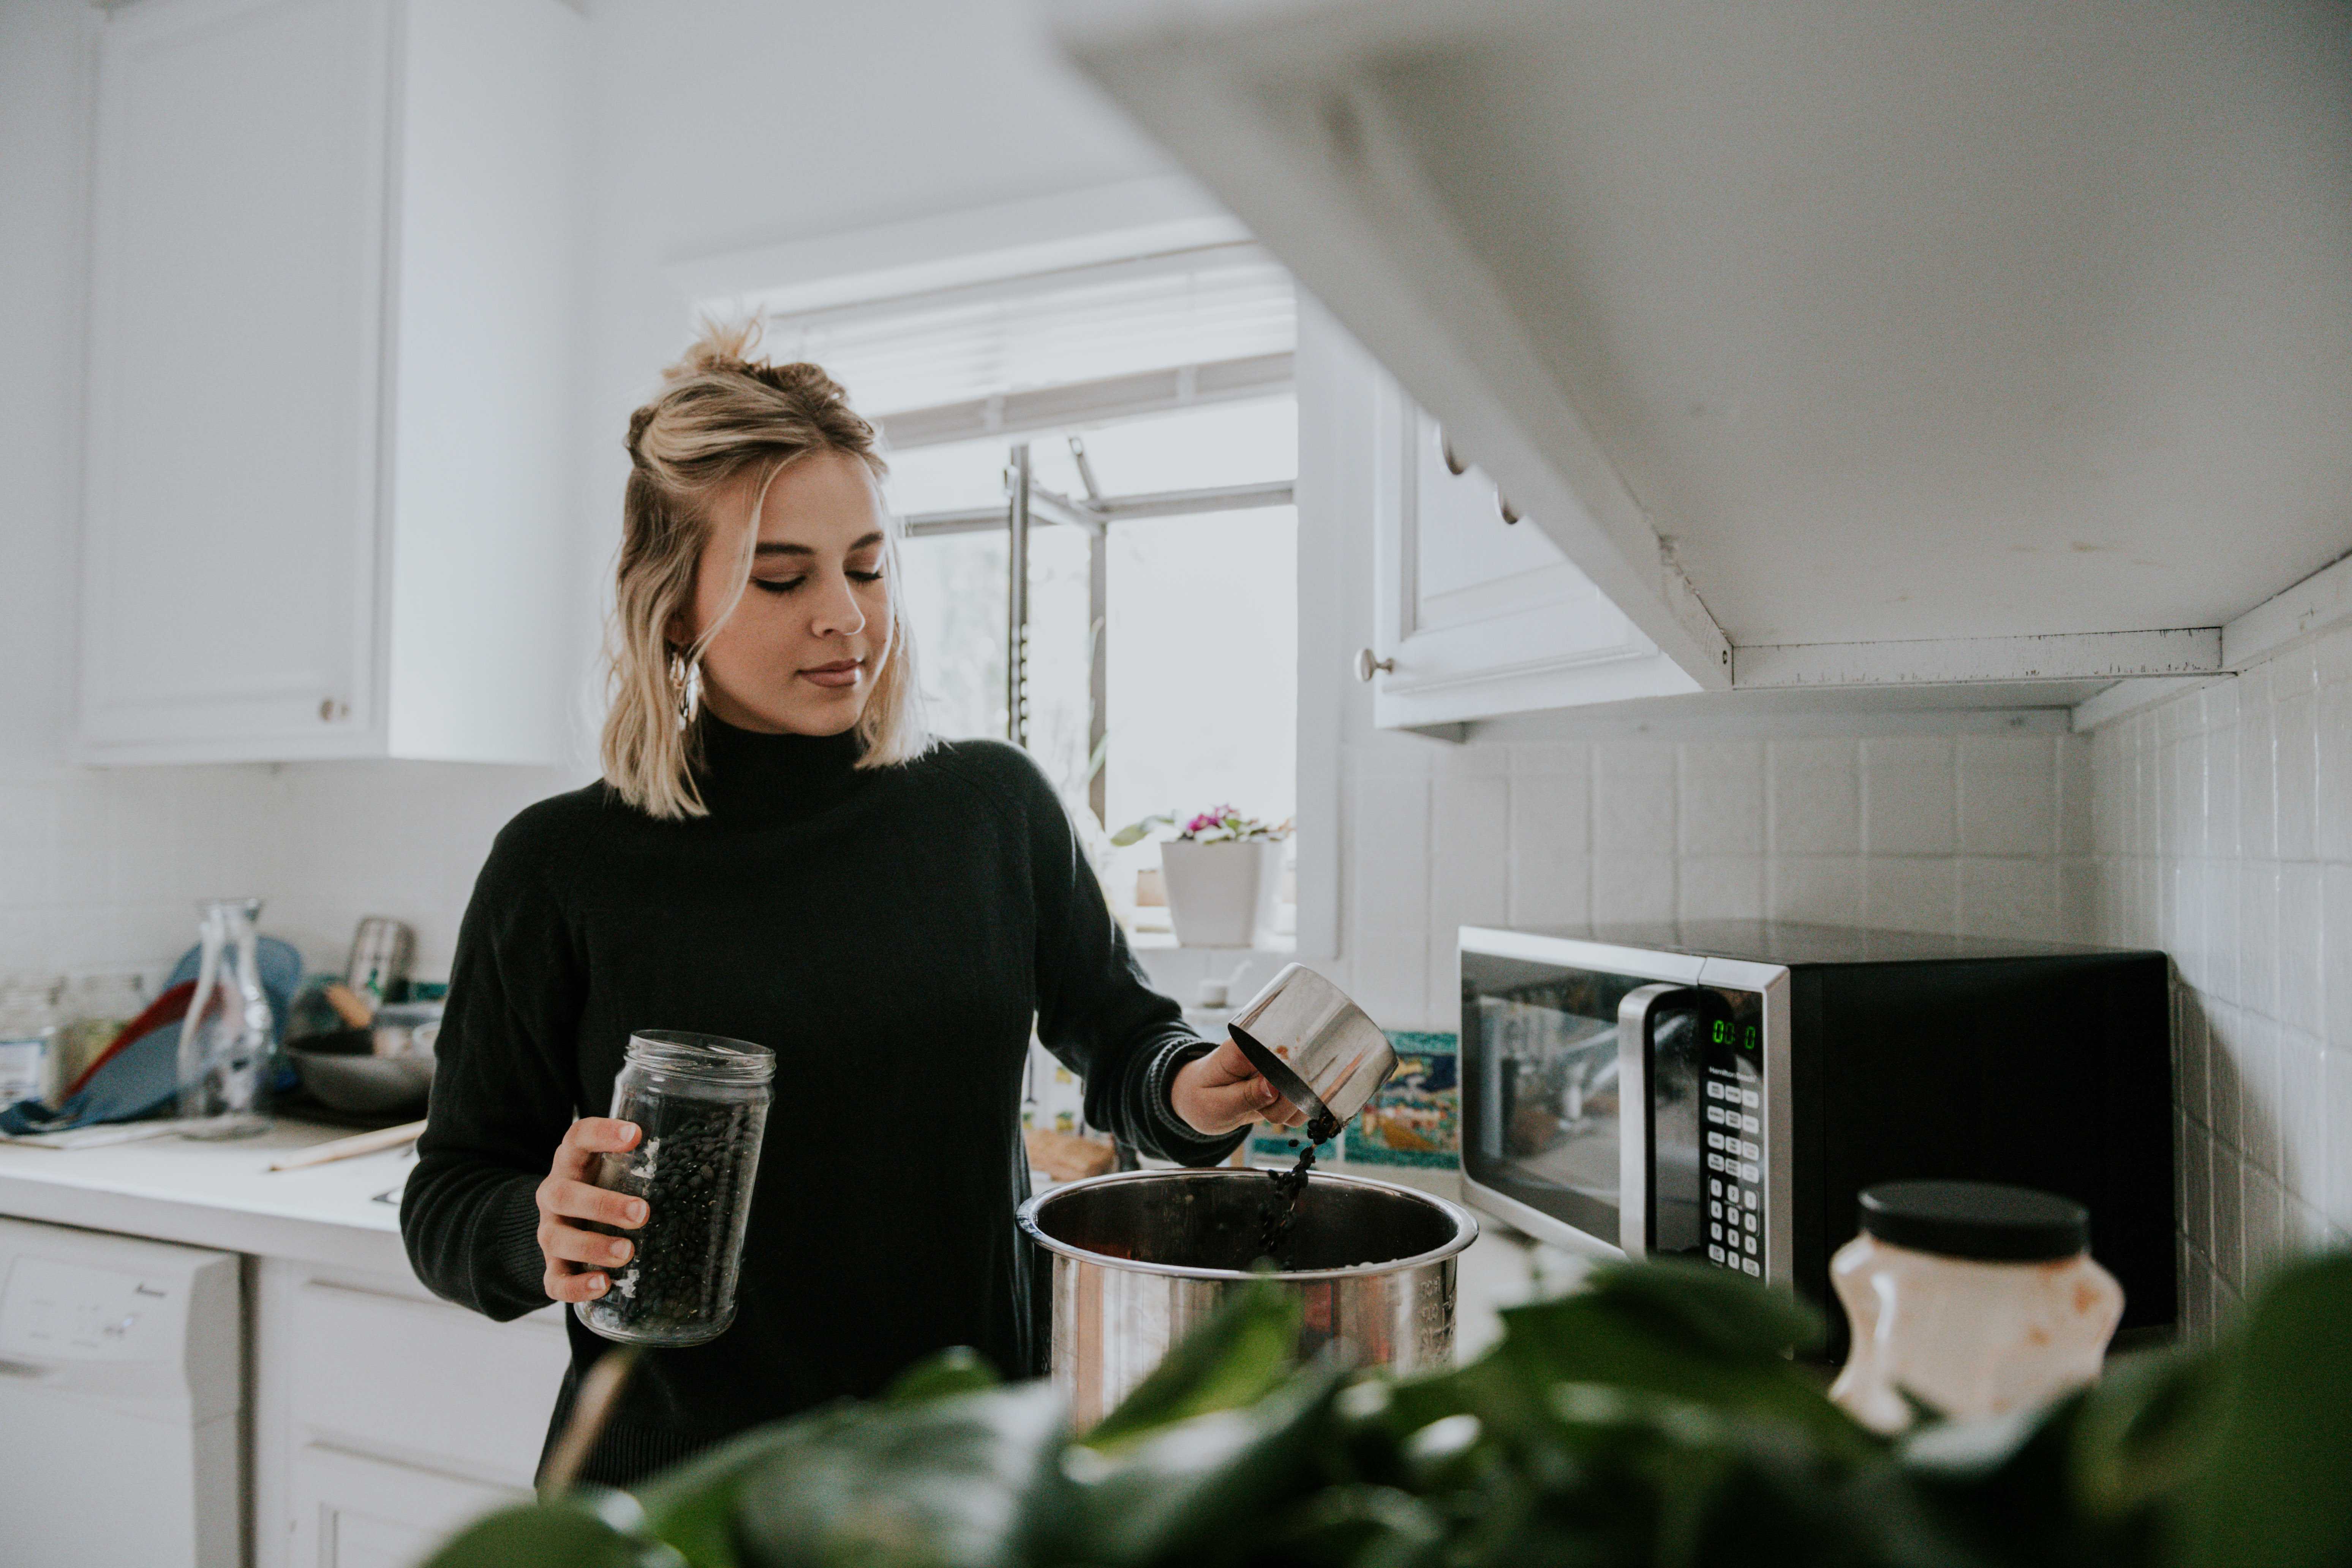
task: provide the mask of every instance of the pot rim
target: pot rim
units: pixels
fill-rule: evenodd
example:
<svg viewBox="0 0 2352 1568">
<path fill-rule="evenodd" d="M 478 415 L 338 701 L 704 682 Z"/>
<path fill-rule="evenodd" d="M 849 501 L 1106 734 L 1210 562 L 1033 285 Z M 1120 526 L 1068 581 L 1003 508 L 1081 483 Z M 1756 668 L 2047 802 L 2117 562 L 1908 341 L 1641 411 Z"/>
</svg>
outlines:
<svg viewBox="0 0 2352 1568">
<path fill-rule="evenodd" d="M 1021 1204 L 1016 1215 L 1020 1230 L 1036 1244 L 1059 1256 L 1105 1268 L 1188 1279 L 1244 1281 L 1264 1277 L 1281 1282 L 1354 1279 L 1400 1272 L 1457 1257 L 1478 1237 L 1479 1221 L 1464 1206 L 1413 1187 L 1339 1173 L 1311 1172 L 1308 1184 L 1327 1184 L 1364 1188 L 1398 1194 L 1433 1206 L 1454 1222 L 1455 1235 L 1434 1249 L 1394 1260 L 1325 1269 L 1286 1271 L 1262 1275 L 1255 1271 L 1162 1264 L 1118 1258 L 1086 1249 L 1047 1235 L 1035 1217 L 1043 1206 L 1071 1192 L 1118 1184 L 1143 1181 L 1227 1179 L 1236 1175 L 1268 1176 L 1262 1169 L 1221 1166 L 1112 1173 L 1062 1184 Z"/>
</svg>

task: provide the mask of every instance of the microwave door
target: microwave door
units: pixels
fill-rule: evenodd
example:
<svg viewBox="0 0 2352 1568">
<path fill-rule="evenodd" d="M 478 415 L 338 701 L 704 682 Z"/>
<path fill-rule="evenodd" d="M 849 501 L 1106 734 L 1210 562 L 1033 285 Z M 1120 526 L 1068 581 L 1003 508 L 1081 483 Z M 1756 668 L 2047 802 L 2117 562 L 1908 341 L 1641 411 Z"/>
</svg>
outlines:
<svg viewBox="0 0 2352 1568">
<path fill-rule="evenodd" d="M 1619 1245 L 1629 1259 L 1685 1253 L 1699 1246 L 1702 1202 L 1695 1087 L 1699 1038 L 1708 994 L 1685 984 L 1653 984 L 1627 993 L 1619 1007 L 1620 1164 Z"/>
</svg>

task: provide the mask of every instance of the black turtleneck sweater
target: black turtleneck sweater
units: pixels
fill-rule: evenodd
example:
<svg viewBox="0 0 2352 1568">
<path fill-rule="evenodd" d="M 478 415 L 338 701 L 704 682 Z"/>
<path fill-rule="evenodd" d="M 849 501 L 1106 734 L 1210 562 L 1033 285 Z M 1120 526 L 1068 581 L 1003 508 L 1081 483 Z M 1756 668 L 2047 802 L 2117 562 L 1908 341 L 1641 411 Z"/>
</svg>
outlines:
<svg viewBox="0 0 2352 1568">
<path fill-rule="evenodd" d="M 629 1033 L 649 1027 L 708 1032 L 768 1045 L 779 1058 L 731 1328 L 707 1345 L 647 1352 L 583 1478 L 623 1485 L 736 1432 L 842 1395 L 871 1396 L 910 1363 L 950 1345 L 973 1345 L 1010 1373 L 1040 1366 L 1014 1212 L 1028 1186 L 1018 1115 L 1031 1029 L 1086 1082 L 1087 1119 L 1154 1153 L 1195 1165 L 1223 1159 L 1241 1136 L 1200 1137 L 1172 1113 L 1168 1079 L 1203 1046 L 1135 966 L 1055 793 L 1025 753 L 997 742 L 948 743 L 903 766 L 856 771 L 855 740 L 752 734 L 704 717 L 706 818 L 657 822 L 599 784 L 533 805 L 501 831 L 478 879 L 457 939 L 426 1128 L 401 1205 L 402 1231 L 417 1276 L 440 1295 L 503 1321 L 545 1306 L 534 1191 L 573 1119 L 605 1114 Z M 567 1315 L 573 1352 L 549 1436 L 565 1420 L 579 1376 L 609 1345 Z"/>
</svg>

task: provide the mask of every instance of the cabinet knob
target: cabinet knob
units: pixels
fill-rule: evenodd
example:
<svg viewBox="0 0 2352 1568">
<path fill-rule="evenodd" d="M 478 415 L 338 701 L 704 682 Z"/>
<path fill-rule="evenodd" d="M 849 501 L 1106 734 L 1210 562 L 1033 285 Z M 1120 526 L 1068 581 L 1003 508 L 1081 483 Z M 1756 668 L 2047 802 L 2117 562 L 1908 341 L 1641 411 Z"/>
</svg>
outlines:
<svg viewBox="0 0 2352 1568">
<path fill-rule="evenodd" d="M 1365 647 L 1360 649 L 1355 658 L 1355 671 L 1359 681 L 1369 683 L 1377 672 L 1393 672 L 1396 667 L 1394 658 L 1377 658 L 1372 648 Z"/>
<path fill-rule="evenodd" d="M 330 722 L 348 716 L 349 710 L 348 706 L 330 696 L 321 699 L 318 710 L 320 721 Z"/>
<path fill-rule="evenodd" d="M 1497 491 L 1496 500 L 1497 509 L 1503 521 L 1507 525 L 1516 524 L 1521 520 L 1521 514 Z"/>
</svg>

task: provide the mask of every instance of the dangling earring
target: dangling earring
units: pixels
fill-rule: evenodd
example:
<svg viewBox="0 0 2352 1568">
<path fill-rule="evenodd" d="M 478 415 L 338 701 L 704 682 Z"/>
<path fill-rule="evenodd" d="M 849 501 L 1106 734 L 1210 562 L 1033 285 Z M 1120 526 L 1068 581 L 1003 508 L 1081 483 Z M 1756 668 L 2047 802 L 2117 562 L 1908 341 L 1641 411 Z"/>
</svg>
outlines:
<svg viewBox="0 0 2352 1568">
<path fill-rule="evenodd" d="M 682 650 L 673 647 L 669 651 L 668 674 L 673 691 L 677 720 L 682 728 L 692 723 L 698 700 L 700 680 L 698 661 L 689 661 Z"/>
</svg>

